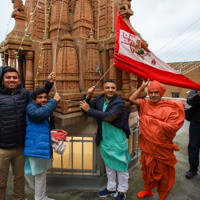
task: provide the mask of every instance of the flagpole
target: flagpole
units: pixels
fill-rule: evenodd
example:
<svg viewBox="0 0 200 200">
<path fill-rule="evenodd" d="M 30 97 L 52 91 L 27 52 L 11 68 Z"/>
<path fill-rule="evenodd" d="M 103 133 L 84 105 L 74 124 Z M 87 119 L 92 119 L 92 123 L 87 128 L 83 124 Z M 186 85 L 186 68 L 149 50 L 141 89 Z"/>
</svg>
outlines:
<svg viewBox="0 0 200 200">
<path fill-rule="evenodd" d="M 105 76 L 110 70 L 114 65 L 114 62 L 110 67 L 104 74 L 96 84 L 95 87 L 96 87 Z"/>
</svg>

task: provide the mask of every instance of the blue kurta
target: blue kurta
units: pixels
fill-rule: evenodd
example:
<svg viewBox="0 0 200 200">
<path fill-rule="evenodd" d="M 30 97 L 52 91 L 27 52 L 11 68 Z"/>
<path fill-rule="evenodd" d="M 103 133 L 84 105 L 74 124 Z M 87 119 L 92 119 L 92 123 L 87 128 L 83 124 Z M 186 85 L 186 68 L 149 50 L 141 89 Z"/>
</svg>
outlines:
<svg viewBox="0 0 200 200">
<path fill-rule="evenodd" d="M 25 176 L 30 175 L 28 174 L 36 175 L 41 173 L 47 170 L 48 169 L 52 168 L 52 163 L 51 159 L 38 158 L 34 157 L 28 157 L 26 158 L 25 169 Z"/>
<path fill-rule="evenodd" d="M 115 127 L 108 122 L 103 121 L 102 124 L 102 139 L 100 145 L 100 152 L 106 166 L 112 169 L 119 171 L 128 171 L 128 163 L 130 162 L 131 158 L 131 157 L 128 152 L 127 142 L 126 139 L 126 135 L 123 130 Z M 105 112 L 107 105 L 108 107 L 109 101 L 108 103 L 104 102 L 103 108 L 103 112 Z"/>
</svg>

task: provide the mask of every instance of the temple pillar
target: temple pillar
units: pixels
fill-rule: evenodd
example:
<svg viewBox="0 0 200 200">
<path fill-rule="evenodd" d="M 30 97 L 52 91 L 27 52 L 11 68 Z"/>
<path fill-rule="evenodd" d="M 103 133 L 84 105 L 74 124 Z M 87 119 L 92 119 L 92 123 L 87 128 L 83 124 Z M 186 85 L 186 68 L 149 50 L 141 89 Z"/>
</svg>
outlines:
<svg viewBox="0 0 200 200">
<path fill-rule="evenodd" d="M 75 93 L 79 92 L 79 75 L 78 62 L 77 55 L 74 43 L 73 42 L 73 38 L 68 34 L 61 38 L 60 48 L 59 48 L 56 66 L 57 81 L 57 85 L 60 93 L 67 93 L 69 96 L 69 93 Z"/>
<path fill-rule="evenodd" d="M 4 60 L 5 66 L 8 66 L 8 54 L 6 54 L 5 57 L 5 62 Z"/>
<path fill-rule="evenodd" d="M 8 50 L 8 55 L 10 63 L 10 66 L 14 67 L 16 70 L 16 59 L 15 58 L 16 54 L 16 50 Z"/>
<path fill-rule="evenodd" d="M 18 60 L 18 72 L 21 78 L 23 75 L 23 64 L 20 58 Z"/>
<path fill-rule="evenodd" d="M 130 76 L 131 84 L 130 82 L 131 92 L 134 92 L 137 88 L 138 84 L 137 80 L 137 76 L 136 76 L 132 74 L 130 74 Z"/>
<path fill-rule="evenodd" d="M 1 53 L 1 55 L 2 65 L 5 66 L 5 60 L 4 53 Z"/>
<path fill-rule="evenodd" d="M 52 58 L 52 43 L 50 39 L 46 39 L 43 43 L 43 50 L 42 50 L 40 66 L 38 66 L 37 71 L 34 72 L 36 78 L 35 79 L 35 85 L 39 85 L 41 88 L 44 83 L 49 74 L 53 71 L 56 73 L 56 69 L 53 69 L 53 64 L 52 62 L 54 58 Z"/>
<path fill-rule="evenodd" d="M 112 66 L 114 62 L 114 51 L 115 50 L 111 49 L 109 51 L 109 68 L 110 66 L 111 67 L 111 68 L 109 72 L 109 79 L 111 79 L 115 81 L 116 81 L 117 77 L 116 76 L 116 68 L 113 66 L 112 68 L 111 66 Z"/>
<path fill-rule="evenodd" d="M 129 97 L 130 91 L 130 74 L 128 72 L 124 71 L 122 71 L 122 90 L 123 94 L 127 97 Z"/>
<path fill-rule="evenodd" d="M 94 33 L 91 29 L 90 33 L 90 37 L 87 42 L 87 53 L 85 69 L 84 75 L 85 83 L 85 90 L 86 90 L 97 83 L 100 80 L 102 71 L 101 68 L 100 58 L 99 51 L 97 45 L 97 41 L 93 38 Z M 95 91 L 101 91 L 102 89 L 102 80 L 96 87 Z"/>
<path fill-rule="evenodd" d="M 29 90 L 33 90 L 34 86 L 33 75 L 33 52 L 29 52 L 31 51 L 27 52 L 26 52 L 25 56 L 26 62 L 26 71 L 25 84 L 25 88 Z"/>
</svg>

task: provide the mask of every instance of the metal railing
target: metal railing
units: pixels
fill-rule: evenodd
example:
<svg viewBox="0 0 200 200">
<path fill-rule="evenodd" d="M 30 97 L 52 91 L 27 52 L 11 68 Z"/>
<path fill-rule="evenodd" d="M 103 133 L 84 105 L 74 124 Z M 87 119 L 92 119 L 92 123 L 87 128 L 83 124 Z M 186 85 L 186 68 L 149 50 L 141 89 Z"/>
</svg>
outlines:
<svg viewBox="0 0 200 200">
<path fill-rule="evenodd" d="M 54 152 L 53 156 L 60 156 L 60 168 L 52 167 L 52 169 L 48 171 L 48 174 L 51 175 L 61 175 L 63 176 L 69 174 L 81 174 L 79 175 L 88 174 L 94 174 L 97 172 L 96 161 L 96 151 L 95 138 L 90 136 L 80 136 L 82 137 L 76 136 L 72 136 L 69 142 L 70 148 L 71 146 L 71 151 L 69 152 L 71 160 L 71 167 L 67 168 L 64 167 L 64 160 L 67 160 L 65 159 L 64 159 L 66 155 L 55 155 L 55 153 Z M 88 144 L 86 143 L 90 144 L 88 143 L 92 144 L 92 156 L 91 160 L 92 164 L 92 169 L 88 169 L 84 168 L 84 157 L 88 155 L 85 154 L 84 144 Z M 74 144 L 76 143 L 81 143 L 82 148 L 81 151 L 81 166 L 78 167 L 80 168 L 75 168 L 74 165 Z M 92 138 L 90 139 L 92 140 L 87 140 L 83 138 Z M 78 138 L 82 138 L 83 139 L 76 139 Z M 54 162 L 53 160 L 52 162 Z"/>
</svg>

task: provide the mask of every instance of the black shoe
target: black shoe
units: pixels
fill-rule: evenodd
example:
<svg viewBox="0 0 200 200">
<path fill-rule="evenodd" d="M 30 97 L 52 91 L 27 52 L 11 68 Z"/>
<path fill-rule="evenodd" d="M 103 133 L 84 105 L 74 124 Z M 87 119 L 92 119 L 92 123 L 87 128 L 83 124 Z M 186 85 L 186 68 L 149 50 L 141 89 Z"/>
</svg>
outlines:
<svg viewBox="0 0 200 200">
<path fill-rule="evenodd" d="M 115 191 L 110 191 L 106 189 L 105 189 L 101 191 L 96 195 L 99 197 L 109 197 L 107 196 L 116 197 L 117 196 L 117 192 Z"/>
<path fill-rule="evenodd" d="M 185 177 L 189 179 L 193 179 L 195 175 L 196 176 L 197 175 L 197 171 L 195 171 L 191 169 L 190 170 L 186 172 Z"/>
<path fill-rule="evenodd" d="M 116 200 L 125 200 L 126 198 L 126 194 L 119 192 L 117 197 Z"/>
</svg>

